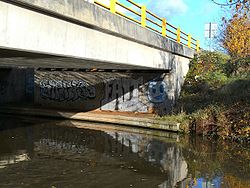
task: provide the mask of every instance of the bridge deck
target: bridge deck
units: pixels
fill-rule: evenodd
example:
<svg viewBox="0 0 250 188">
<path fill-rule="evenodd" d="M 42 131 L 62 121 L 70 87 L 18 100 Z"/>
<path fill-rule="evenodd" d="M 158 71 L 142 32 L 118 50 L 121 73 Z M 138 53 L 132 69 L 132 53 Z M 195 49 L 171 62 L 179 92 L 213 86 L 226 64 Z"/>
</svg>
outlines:
<svg viewBox="0 0 250 188">
<path fill-rule="evenodd" d="M 167 69 L 159 69 L 151 68 L 140 66 L 136 66 L 120 64 L 117 64 L 109 62 L 103 62 L 90 60 L 70 58 L 54 57 L 49 58 L 47 57 L 41 58 L 13 57 L 11 58 L 1 58 L 0 61 L 0 69 L 19 68 L 32 68 L 40 70 L 46 70 L 51 71 L 55 70 L 60 71 L 65 71 L 69 70 L 69 71 L 102 72 L 156 72 L 167 73 L 170 71 Z"/>
</svg>

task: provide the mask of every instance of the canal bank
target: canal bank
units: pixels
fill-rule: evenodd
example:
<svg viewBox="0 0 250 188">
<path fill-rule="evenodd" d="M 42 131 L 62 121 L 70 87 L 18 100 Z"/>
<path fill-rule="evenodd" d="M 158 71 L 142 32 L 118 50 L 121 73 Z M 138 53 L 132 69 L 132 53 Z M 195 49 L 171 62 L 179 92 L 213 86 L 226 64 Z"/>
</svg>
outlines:
<svg viewBox="0 0 250 188">
<path fill-rule="evenodd" d="M 212 137 L 217 137 L 242 143 L 250 143 L 250 63 L 250 58 L 236 59 L 231 58 L 224 54 L 217 52 L 212 52 L 204 51 L 191 61 L 189 73 L 187 75 L 179 99 L 178 99 L 174 109 L 172 115 L 163 117 L 162 120 L 171 121 L 176 121 L 181 123 L 181 127 L 188 131 L 205 136 Z"/>
<path fill-rule="evenodd" d="M 1 114 L 8 114 L 29 116 L 40 117 L 45 117 L 61 119 L 75 120 L 84 121 L 104 123 L 111 124 L 123 125 L 127 126 L 152 129 L 167 131 L 178 132 L 180 131 L 180 124 L 175 122 L 160 120 L 152 114 L 142 113 L 132 113 L 100 111 L 99 110 L 87 112 L 61 111 L 63 110 L 48 109 L 31 107 L 27 107 L 1 106 L 0 111 Z"/>
</svg>

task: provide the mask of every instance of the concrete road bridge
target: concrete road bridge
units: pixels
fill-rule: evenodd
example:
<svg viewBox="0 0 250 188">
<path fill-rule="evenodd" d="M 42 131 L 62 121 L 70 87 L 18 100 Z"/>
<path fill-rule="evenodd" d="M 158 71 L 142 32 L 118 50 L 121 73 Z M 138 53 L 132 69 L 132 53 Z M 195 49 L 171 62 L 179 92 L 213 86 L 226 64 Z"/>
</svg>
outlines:
<svg viewBox="0 0 250 188">
<path fill-rule="evenodd" d="M 130 0 L 110 0 L 107 5 L 103 0 L 94 1 L 74 0 L 69 1 L 63 0 L 0 0 L 0 104 L 17 104 L 30 105 L 71 110 L 84 111 L 96 110 L 128 112 L 137 112 L 165 114 L 170 112 L 179 94 L 186 75 L 188 71 L 190 61 L 199 49 L 199 41 L 194 39 L 191 35 L 172 25 L 164 18 L 159 17 L 145 7 Z"/>
</svg>

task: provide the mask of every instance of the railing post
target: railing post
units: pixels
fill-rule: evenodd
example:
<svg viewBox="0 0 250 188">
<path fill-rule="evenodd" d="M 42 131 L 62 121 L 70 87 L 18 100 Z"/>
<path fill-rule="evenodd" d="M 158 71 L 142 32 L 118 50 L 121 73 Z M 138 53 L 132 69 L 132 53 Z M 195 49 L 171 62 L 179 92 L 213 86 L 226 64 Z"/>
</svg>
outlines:
<svg viewBox="0 0 250 188">
<path fill-rule="evenodd" d="M 188 47 L 191 48 L 191 35 L 189 33 L 188 38 Z"/>
<path fill-rule="evenodd" d="M 167 26 L 166 19 L 164 17 L 162 20 L 162 35 L 165 36 L 166 36 L 166 24 Z"/>
<path fill-rule="evenodd" d="M 146 27 L 146 6 L 141 6 L 141 25 L 144 27 Z"/>
<path fill-rule="evenodd" d="M 200 42 L 201 41 L 197 40 L 196 47 L 197 52 L 201 51 L 200 50 Z"/>
<path fill-rule="evenodd" d="M 110 11 L 115 14 L 116 12 L 116 6 L 117 0 L 110 0 Z"/>
<path fill-rule="evenodd" d="M 181 33 L 180 28 L 177 28 L 177 42 L 180 43 L 181 39 L 180 37 Z"/>
</svg>

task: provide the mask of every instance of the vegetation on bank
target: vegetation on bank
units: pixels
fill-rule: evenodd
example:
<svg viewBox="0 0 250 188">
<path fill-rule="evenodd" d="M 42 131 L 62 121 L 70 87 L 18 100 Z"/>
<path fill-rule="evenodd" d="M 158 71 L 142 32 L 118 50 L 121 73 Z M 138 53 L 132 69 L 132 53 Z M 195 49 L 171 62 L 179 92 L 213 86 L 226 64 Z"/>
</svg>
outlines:
<svg viewBox="0 0 250 188">
<path fill-rule="evenodd" d="M 224 1 L 225 0 L 217 1 L 212 2 L 225 7 L 228 12 L 226 17 L 222 17 L 221 22 L 216 40 L 216 44 L 229 55 L 218 52 L 213 52 L 203 51 L 193 59 L 190 66 L 190 70 L 188 74 L 179 99 L 176 105 L 172 116 L 163 117 L 163 119 L 174 121 L 181 123 L 181 127 L 184 132 L 191 132 L 211 136 L 218 136 L 227 139 L 228 138 L 242 142 L 250 142 L 250 53 L 250 5 L 250 1 L 246 0 Z"/>
<path fill-rule="evenodd" d="M 244 142 L 250 142 L 250 73 L 250 57 L 233 59 L 223 53 L 203 51 L 194 58 L 191 63 L 189 72 L 186 78 L 185 83 L 182 89 L 181 95 L 173 111 L 173 115 L 164 117 L 161 117 L 166 120 L 176 121 L 181 123 L 181 129 L 185 132 L 195 133 L 210 136 L 219 136 L 223 138 L 228 138 Z"/>
</svg>

